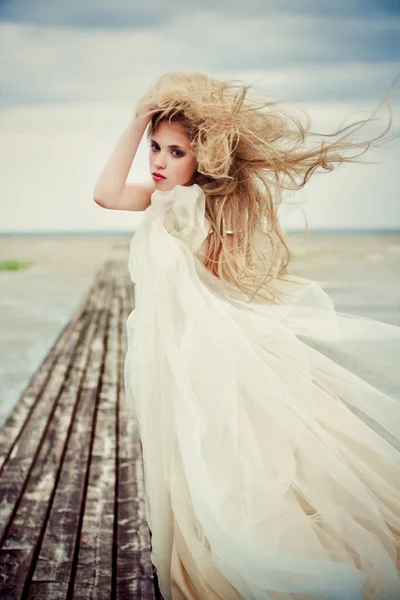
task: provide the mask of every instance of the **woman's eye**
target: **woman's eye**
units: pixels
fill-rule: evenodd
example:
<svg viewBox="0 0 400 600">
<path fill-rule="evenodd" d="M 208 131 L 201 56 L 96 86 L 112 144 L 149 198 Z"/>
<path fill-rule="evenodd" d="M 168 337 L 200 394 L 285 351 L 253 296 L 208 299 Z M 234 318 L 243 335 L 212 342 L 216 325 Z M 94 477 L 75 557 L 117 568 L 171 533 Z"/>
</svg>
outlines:
<svg viewBox="0 0 400 600">
<path fill-rule="evenodd" d="M 156 144 L 151 144 L 151 149 L 152 151 L 156 151 L 158 150 L 158 146 L 154 145 Z"/>
<path fill-rule="evenodd" d="M 184 156 L 184 153 L 182 151 L 178 150 L 173 150 L 172 153 L 175 157 L 180 157 Z"/>
</svg>

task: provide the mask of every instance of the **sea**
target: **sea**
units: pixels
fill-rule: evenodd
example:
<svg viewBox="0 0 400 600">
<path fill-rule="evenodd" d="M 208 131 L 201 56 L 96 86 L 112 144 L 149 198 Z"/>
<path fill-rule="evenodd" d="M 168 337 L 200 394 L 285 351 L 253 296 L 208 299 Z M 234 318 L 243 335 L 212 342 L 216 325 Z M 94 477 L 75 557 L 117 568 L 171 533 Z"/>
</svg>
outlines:
<svg viewBox="0 0 400 600">
<path fill-rule="evenodd" d="M 72 314 L 85 296 L 103 262 L 110 259 L 124 260 L 128 265 L 129 245 L 133 233 L 50 233 L 20 234 L 0 234 L 0 262 L 11 260 L 29 261 L 29 265 L 19 270 L 0 270 L 0 426 L 4 423 L 23 391 L 53 345 L 60 331 L 68 322 Z M 400 326 L 400 231 L 330 231 L 314 232 L 288 232 L 287 237 L 292 256 L 291 272 L 318 282 L 331 296 L 338 311 L 359 315 Z"/>
</svg>

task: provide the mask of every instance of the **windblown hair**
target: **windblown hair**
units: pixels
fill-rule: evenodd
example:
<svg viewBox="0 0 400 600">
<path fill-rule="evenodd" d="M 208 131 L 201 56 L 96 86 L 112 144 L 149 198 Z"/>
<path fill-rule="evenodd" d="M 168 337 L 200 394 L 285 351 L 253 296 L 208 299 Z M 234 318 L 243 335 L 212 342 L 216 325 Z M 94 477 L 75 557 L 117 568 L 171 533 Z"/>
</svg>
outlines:
<svg viewBox="0 0 400 600">
<path fill-rule="evenodd" d="M 233 284 L 251 300 L 255 298 L 279 303 L 279 294 L 274 284 L 281 279 L 290 278 L 288 267 L 291 257 L 278 217 L 278 208 L 282 201 L 283 190 L 300 190 L 317 170 L 328 172 L 344 162 L 354 162 L 372 146 L 399 136 L 385 137 L 392 123 L 392 114 L 389 107 L 390 120 L 382 134 L 366 141 L 352 141 L 353 134 L 372 120 L 378 109 L 370 118 L 357 121 L 330 134 L 320 134 L 310 130 L 310 118 L 306 115 L 306 124 L 280 106 L 281 102 L 269 100 L 266 96 L 254 93 L 251 87 L 240 82 L 218 80 L 201 73 L 176 72 L 163 75 L 141 101 L 140 105 L 155 105 L 148 133 L 150 138 L 162 121 L 167 119 L 179 123 L 189 138 L 198 163 L 196 178 L 193 182 L 201 186 L 206 196 L 206 215 L 213 227 L 206 268 L 222 279 Z M 233 231 L 232 244 L 227 245 L 226 230 Z M 346 150 L 360 151 L 358 155 L 344 156 Z M 314 135 L 317 139 L 316 146 L 306 147 Z"/>
</svg>

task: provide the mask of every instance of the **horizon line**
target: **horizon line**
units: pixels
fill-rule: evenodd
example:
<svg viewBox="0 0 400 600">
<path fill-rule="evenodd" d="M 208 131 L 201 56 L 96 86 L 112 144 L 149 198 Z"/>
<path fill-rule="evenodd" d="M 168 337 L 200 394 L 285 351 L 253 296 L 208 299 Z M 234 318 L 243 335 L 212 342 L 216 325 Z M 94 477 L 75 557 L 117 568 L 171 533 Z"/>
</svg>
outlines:
<svg viewBox="0 0 400 600">
<path fill-rule="evenodd" d="M 133 235 L 137 229 L 133 229 L 131 230 L 37 230 L 10 230 L 0 231 L 0 236 L 21 235 L 107 235 Z M 400 227 L 395 227 L 387 228 L 383 227 L 379 228 L 352 228 L 309 228 L 308 230 L 296 228 L 289 228 L 284 231 L 287 233 L 400 233 Z"/>
</svg>

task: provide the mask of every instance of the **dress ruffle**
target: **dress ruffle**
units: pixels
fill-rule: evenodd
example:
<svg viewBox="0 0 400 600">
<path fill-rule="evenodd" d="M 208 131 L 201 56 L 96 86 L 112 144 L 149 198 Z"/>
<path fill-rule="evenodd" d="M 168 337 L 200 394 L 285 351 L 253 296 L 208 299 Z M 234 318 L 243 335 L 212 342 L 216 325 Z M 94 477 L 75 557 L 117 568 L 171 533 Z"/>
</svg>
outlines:
<svg viewBox="0 0 400 600">
<path fill-rule="evenodd" d="M 239 291 L 211 274 L 195 255 L 208 232 L 203 191 L 196 186 L 178 186 L 168 192 L 156 191 L 131 242 L 129 268 L 135 288 L 136 307 L 127 320 L 128 348 L 125 363 L 125 398 L 137 421 L 142 444 L 146 494 L 146 515 L 152 535 L 152 558 L 164 599 L 193 598 L 258 599 L 394 600 L 400 598 L 399 554 L 400 540 L 400 380 L 398 375 L 400 327 L 337 312 L 330 297 L 314 282 L 299 278 L 280 283 L 287 299 L 283 305 L 246 301 Z"/>
</svg>

